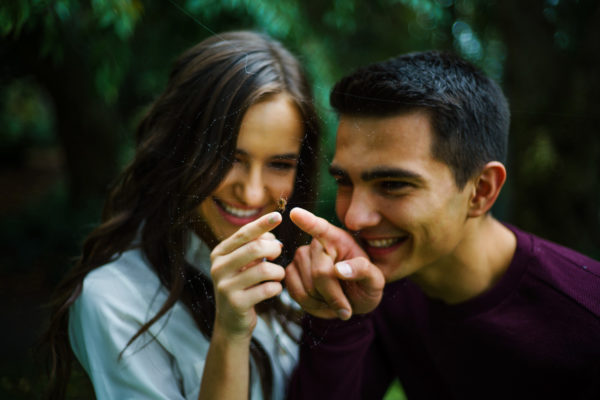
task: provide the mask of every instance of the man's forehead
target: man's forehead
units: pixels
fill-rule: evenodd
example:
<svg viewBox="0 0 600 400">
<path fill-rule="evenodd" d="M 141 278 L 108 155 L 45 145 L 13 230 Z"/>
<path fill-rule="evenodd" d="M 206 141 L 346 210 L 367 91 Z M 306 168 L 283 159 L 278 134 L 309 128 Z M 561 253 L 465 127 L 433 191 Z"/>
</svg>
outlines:
<svg viewBox="0 0 600 400">
<path fill-rule="evenodd" d="M 364 141 L 372 145 L 386 145 L 386 143 L 395 141 L 401 136 L 418 131 L 430 134 L 432 133 L 431 128 L 430 115 L 424 110 L 414 110 L 416 111 L 407 112 L 385 116 L 369 116 L 342 114 L 340 117 L 337 132 L 337 142 L 344 143 L 344 141 Z"/>
<path fill-rule="evenodd" d="M 352 174 L 362 174 L 369 171 L 384 170 L 413 170 L 431 157 L 431 131 L 428 115 L 424 112 L 413 112 L 390 116 L 382 117 L 342 115 L 338 127 L 335 154 L 331 165 Z"/>
<path fill-rule="evenodd" d="M 371 175 L 389 175 L 388 171 L 402 170 L 402 159 L 382 156 L 378 152 L 371 150 L 367 150 L 359 152 L 349 151 L 345 151 L 345 148 L 339 148 L 336 152 L 330 164 L 329 170 L 332 175 L 353 175 L 360 176 L 364 178 L 368 176 L 372 179 Z"/>
</svg>

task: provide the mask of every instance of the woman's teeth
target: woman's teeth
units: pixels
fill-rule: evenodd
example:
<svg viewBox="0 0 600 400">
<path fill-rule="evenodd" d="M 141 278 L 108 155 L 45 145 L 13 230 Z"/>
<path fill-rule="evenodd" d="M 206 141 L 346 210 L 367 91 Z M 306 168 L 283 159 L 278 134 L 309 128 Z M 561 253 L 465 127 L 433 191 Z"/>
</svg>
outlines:
<svg viewBox="0 0 600 400">
<path fill-rule="evenodd" d="M 228 212 L 228 213 L 240 218 L 247 218 L 255 215 L 259 213 L 261 209 L 240 209 L 227 204 L 226 204 L 222 202 L 219 204 L 221 204 L 224 210 Z"/>
<path fill-rule="evenodd" d="M 397 238 L 391 238 L 387 239 L 365 240 L 370 247 L 380 248 L 384 248 L 389 247 L 393 245 L 399 241 L 399 239 Z"/>
</svg>

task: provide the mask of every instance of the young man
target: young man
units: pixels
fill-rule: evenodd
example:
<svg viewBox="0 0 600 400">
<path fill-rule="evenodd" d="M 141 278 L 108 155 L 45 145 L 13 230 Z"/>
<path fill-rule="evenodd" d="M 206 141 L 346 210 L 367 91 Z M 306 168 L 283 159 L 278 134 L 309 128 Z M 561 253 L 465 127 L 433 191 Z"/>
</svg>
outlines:
<svg viewBox="0 0 600 400">
<path fill-rule="evenodd" d="M 313 236 L 311 245 L 300 248 L 285 274 L 289 293 L 312 315 L 305 320 L 300 363 L 289 390 L 290 399 L 381 399 L 392 380 L 398 377 L 409 399 L 600 399 L 600 262 L 496 220 L 489 212 L 506 180 L 505 160 L 509 125 L 508 105 L 499 87 L 470 64 L 454 56 L 433 51 L 405 55 L 363 68 L 338 82 L 331 93 L 331 103 L 340 116 L 335 155 L 330 170 L 338 185 L 336 212 L 347 230 L 342 230 L 301 209 L 292 210 L 291 217 L 298 226 Z"/>
</svg>

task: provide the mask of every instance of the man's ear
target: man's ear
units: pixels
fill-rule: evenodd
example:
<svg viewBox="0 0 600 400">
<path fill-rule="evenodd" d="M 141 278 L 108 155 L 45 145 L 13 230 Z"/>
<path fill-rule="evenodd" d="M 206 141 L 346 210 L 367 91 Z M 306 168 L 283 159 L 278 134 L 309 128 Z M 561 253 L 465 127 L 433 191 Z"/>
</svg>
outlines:
<svg viewBox="0 0 600 400">
<path fill-rule="evenodd" d="M 474 182 L 474 189 L 469 202 L 469 217 L 477 217 L 483 215 L 488 212 L 495 202 L 506 179 L 506 170 L 503 164 L 497 161 L 491 161 L 486 164 Z"/>
</svg>

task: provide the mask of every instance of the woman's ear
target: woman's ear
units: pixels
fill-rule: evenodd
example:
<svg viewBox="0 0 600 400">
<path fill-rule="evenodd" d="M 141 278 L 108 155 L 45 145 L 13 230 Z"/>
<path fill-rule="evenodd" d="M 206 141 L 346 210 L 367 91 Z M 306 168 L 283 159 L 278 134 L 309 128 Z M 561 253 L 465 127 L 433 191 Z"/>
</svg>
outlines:
<svg viewBox="0 0 600 400">
<path fill-rule="evenodd" d="M 503 164 L 497 161 L 491 161 L 486 164 L 475 181 L 474 190 L 469 202 L 469 217 L 477 217 L 483 215 L 489 211 L 495 202 L 506 179 L 506 170 Z"/>
</svg>

